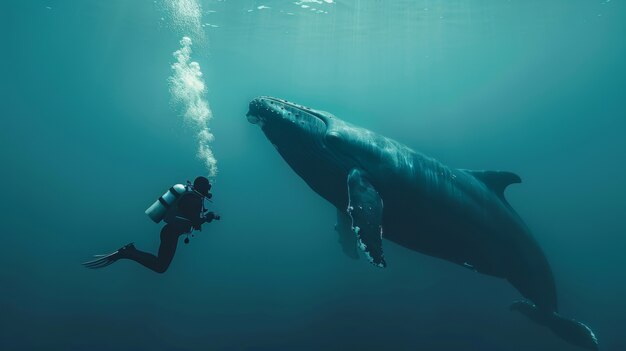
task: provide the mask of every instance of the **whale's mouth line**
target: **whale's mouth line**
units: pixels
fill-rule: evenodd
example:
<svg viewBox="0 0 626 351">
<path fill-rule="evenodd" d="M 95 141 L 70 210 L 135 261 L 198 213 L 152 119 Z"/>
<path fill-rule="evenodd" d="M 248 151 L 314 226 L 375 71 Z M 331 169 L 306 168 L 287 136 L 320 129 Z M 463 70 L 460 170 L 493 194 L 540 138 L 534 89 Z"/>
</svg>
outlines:
<svg viewBox="0 0 626 351">
<path fill-rule="evenodd" d="M 246 117 L 251 124 L 258 124 L 262 127 L 267 116 L 266 114 L 271 114 L 280 115 L 280 117 L 285 118 L 278 109 L 282 109 L 286 112 L 286 108 L 293 110 L 288 112 L 296 114 L 301 113 L 318 119 L 328 126 L 328 118 L 322 114 L 308 107 L 291 102 L 283 99 L 266 96 L 262 96 L 252 100 L 249 107 Z M 272 109 L 276 107 L 276 111 Z"/>
</svg>

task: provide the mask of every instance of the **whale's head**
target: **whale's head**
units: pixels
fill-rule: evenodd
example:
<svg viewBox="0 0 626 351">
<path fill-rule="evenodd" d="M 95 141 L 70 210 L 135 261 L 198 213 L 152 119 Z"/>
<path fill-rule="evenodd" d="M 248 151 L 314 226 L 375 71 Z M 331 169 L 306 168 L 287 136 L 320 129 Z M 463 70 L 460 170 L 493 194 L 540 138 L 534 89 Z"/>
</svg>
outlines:
<svg viewBox="0 0 626 351">
<path fill-rule="evenodd" d="M 252 100 L 249 105 L 249 110 L 247 114 L 248 121 L 254 124 L 258 124 L 275 147 L 279 148 L 286 147 L 292 148 L 296 144 L 310 148 L 321 147 L 321 143 L 329 128 L 331 121 L 336 117 L 327 112 L 319 111 L 282 99 L 271 97 L 262 96 Z"/>
<path fill-rule="evenodd" d="M 344 186 L 348 168 L 343 160 L 339 159 L 327 142 L 328 133 L 338 124 L 344 123 L 330 113 L 313 109 L 282 99 L 264 96 L 255 98 L 250 102 L 247 117 L 249 122 L 260 126 L 266 137 L 295 172 L 301 177 L 317 192 L 323 196 L 330 192 L 337 193 L 337 187 Z"/>
<path fill-rule="evenodd" d="M 408 163 L 410 150 L 394 141 L 376 134 L 366 129 L 355 126 L 340 119 L 328 112 L 317 110 L 281 99 L 270 97 L 257 97 L 250 102 L 247 117 L 251 123 L 259 125 L 266 136 L 293 170 L 301 177 L 319 194 L 331 201 L 332 194 L 346 194 L 345 188 L 347 176 L 350 170 L 357 167 L 380 179 L 378 174 Z"/>
</svg>

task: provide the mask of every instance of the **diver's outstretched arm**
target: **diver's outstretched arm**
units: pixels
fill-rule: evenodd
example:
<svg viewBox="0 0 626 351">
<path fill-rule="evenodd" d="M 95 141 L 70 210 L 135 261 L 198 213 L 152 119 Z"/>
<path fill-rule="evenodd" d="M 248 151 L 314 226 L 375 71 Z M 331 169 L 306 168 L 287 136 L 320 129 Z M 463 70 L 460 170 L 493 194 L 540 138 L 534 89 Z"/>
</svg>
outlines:
<svg viewBox="0 0 626 351">
<path fill-rule="evenodd" d="M 135 250 L 134 243 L 130 243 L 119 249 L 113 252 L 108 254 L 98 255 L 94 255 L 95 260 L 88 261 L 81 264 L 87 268 L 94 269 L 103 268 L 115 262 L 120 259 L 125 257 L 125 253 L 130 250 Z"/>
</svg>

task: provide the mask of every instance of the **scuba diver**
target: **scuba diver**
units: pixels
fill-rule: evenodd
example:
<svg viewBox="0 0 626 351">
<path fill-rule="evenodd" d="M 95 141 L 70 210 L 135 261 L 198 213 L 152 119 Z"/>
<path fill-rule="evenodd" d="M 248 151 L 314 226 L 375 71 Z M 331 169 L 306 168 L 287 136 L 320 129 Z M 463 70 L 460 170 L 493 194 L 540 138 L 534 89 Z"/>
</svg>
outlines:
<svg viewBox="0 0 626 351">
<path fill-rule="evenodd" d="M 162 196 L 149 207 L 145 212 L 154 222 L 158 223 L 163 220 L 166 224 L 162 229 L 160 235 L 161 241 L 157 256 L 136 249 L 133 242 L 109 254 L 101 255 L 95 255 L 96 259 L 83 263 L 85 267 L 93 269 L 106 267 L 120 259 L 127 259 L 135 261 L 158 273 L 164 273 L 168 268 L 175 254 L 179 237 L 186 234 L 185 245 L 189 242 L 189 236 L 193 230 L 201 231 L 201 225 L 216 220 L 220 220 L 220 216 L 213 212 L 208 212 L 204 206 L 204 200 L 213 197 L 210 192 L 211 184 L 206 177 L 199 176 L 194 180 L 193 185 L 188 181 L 187 185 L 177 184 L 173 186 Z"/>
</svg>

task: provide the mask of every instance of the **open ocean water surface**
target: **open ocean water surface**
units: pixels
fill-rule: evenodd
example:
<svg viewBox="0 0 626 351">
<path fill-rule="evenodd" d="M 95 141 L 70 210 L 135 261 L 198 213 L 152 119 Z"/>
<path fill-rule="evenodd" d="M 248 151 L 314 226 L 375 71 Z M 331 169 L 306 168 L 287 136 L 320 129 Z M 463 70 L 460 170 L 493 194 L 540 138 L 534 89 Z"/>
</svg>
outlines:
<svg viewBox="0 0 626 351">
<path fill-rule="evenodd" d="M 623 1 L 419 0 L 415 1 L 345 0 L 325 1 L 173 0 L 169 1 L 7 0 L 0 3 L 0 102 L 1 212 L 0 281 L 0 350 L 512 350 L 579 350 L 507 307 L 522 296 L 504 281 L 384 242 L 388 267 L 382 271 L 363 260 L 353 261 L 344 256 L 334 233 L 335 211 L 291 170 L 256 126 L 249 125 L 245 117 L 249 100 L 260 95 L 276 96 L 323 110 L 397 140 L 456 168 L 509 170 L 521 175 L 524 183 L 509 187 L 506 197 L 528 224 L 553 266 L 562 314 L 585 322 L 595 330 L 602 350 L 626 350 L 626 5 Z M 96 272 L 79 265 L 93 254 L 109 252 L 131 241 L 141 249 L 156 252 L 160 227 L 150 221 L 143 211 L 171 185 L 216 169 L 212 209 L 222 214 L 222 221 L 209 224 L 186 246 L 181 242 L 170 269 L 162 276 L 126 260 Z M 191 40 L 189 61 L 202 85 L 176 95 L 172 65 L 185 35 Z M 203 108 L 183 117 L 190 101 Z"/>
</svg>

